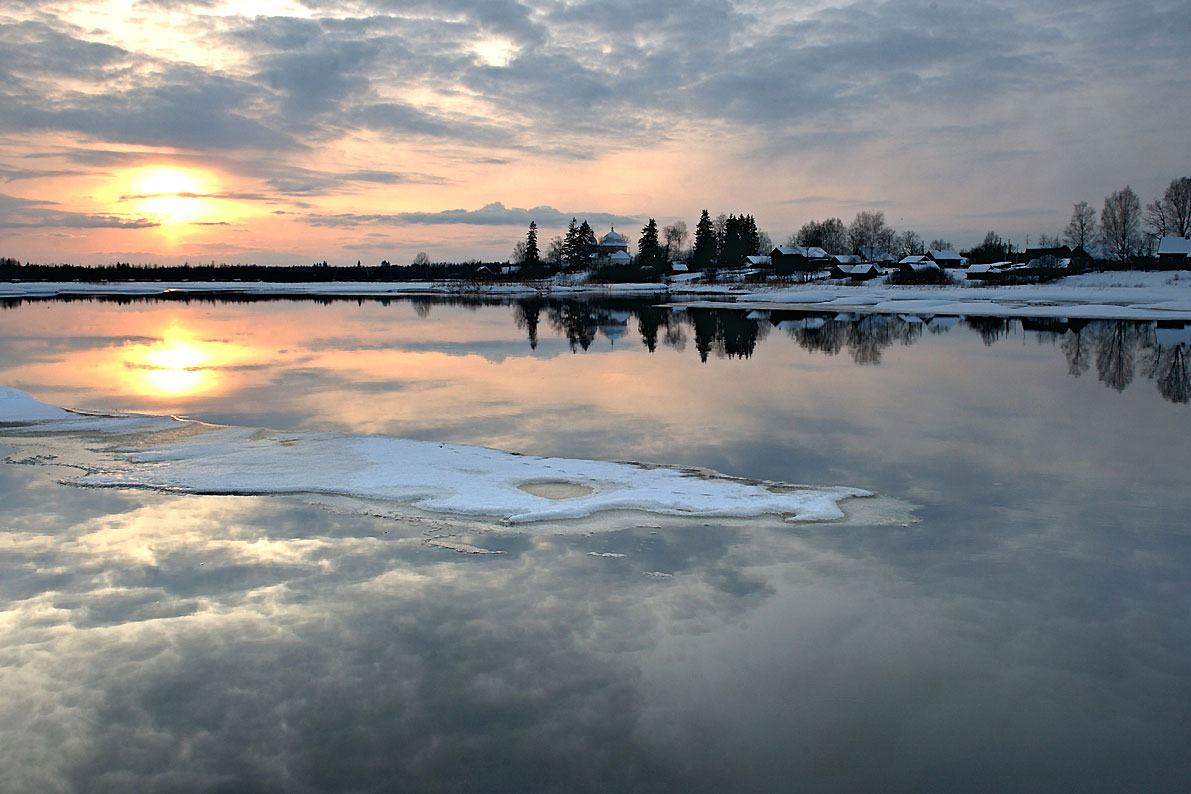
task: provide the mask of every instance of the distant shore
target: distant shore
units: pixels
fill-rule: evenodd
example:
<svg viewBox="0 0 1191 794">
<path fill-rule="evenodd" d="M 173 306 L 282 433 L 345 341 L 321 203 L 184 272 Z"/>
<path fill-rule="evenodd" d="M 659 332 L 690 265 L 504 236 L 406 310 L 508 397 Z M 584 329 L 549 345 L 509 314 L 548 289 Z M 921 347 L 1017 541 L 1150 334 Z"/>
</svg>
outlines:
<svg viewBox="0 0 1191 794">
<path fill-rule="evenodd" d="M 1191 321 L 1191 271 L 1114 271 L 1078 275 L 1043 284 L 990 287 L 968 286 L 899 286 L 873 283 L 854 285 L 828 282 L 770 285 L 752 283 L 582 284 L 450 281 L 426 282 L 307 282 L 297 283 L 232 281 L 88 282 L 0 282 L 0 300 L 155 298 L 290 298 L 297 299 L 336 298 L 383 299 L 425 296 L 525 299 L 536 297 L 653 297 L 664 303 L 710 306 L 729 304 L 754 310 L 851 311 L 932 315 L 1031 316 L 1059 316 L 1112 319 Z"/>
</svg>

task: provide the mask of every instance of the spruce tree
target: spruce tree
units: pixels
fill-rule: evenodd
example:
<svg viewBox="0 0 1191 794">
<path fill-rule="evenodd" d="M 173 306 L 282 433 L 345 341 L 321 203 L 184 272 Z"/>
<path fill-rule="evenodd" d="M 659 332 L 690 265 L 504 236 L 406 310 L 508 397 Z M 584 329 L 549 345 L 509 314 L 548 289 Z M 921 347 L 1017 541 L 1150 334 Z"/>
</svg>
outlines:
<svg viewBox="0 0 1191 794">
<path fill-rule="evenodd" d="M 579 229 L 577 225 L 577 220 L 573 217 L 570 222 L 563 243 L 563 260 L 565 265 L 569 268 L 576 268 L 581 266 L 583 262 L 579 237 Z"/>
<path fill-rule="evenodd" d="M 717 247 L 717 242 L 708 210 L 704 209 L 696 226 L 694 248 L 692 255 L 692 268 L 698 270 L 714 266 Z"/>
<path fill-rule="evenodd" d="M 655 219 L 651 218 L 642 230 L 641 238 L 638 243 L 638 254 L 637 261 L 639 266 L 661 268 L 664 263 L 664 252 L 660 244 L 658 228 Z"/>
<path fill-rule="evenodd" d="M 535 221 L 531 221 L 527 234 L 524 254 L 522 264 L 527 267 L 531 268 L 535 268 L 540 265 L 540 253 L 537 238 L 537 229 Z"/>
</svg>

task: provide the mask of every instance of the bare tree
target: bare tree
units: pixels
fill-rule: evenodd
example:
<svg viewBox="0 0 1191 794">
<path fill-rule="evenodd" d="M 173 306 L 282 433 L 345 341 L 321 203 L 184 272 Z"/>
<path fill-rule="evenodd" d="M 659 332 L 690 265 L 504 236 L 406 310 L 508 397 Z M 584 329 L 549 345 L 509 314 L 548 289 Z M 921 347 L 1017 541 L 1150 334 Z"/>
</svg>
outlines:
<svg viewBox="0 0 1191 794">
<path fill-rule="evenodd" d="M 412 263 L 413 265 L 424 266 L 429 264 L 430 260 L 428 255 L 425 251 L 420 251 L 415 256 Z"/>
<path fill-rule="evenodd" d="M 881 250 L 888 251 L 893 245 L 895 234 L 893 229 L 885 225 L 885 217 L 882 211 L 871 212 L 863 211 L 858 213 L 848 230 L 849 240 L 853 249 L 870 261 Z"/>
<path fill-rule="evenodd" d="M 1073 210 L 1071 218 L 1067 227 L 1063 233 L 1063 238 L 1073 247 L 1084 247 L 1093 243 L 1097 238 L 1096 225 L 1096 212 L 1086 201 L 1079 201 L 1073 205 Z"/>
<path fill-rule="evenodd" d="M 687 226 L 683 220 L 678 220 L 662 229 L 665 242 L 665 250 L 667 261 L 679 260 L 683 256 L 688 234 Z"/>
<path fill-rule="evenodd" d="M 764 231 L 758 231 L 757 240 L 758 238 L 757 249 L 757 254 L 761 255 L 768 256 L 774 247 L 772 239 L 768 233 Z"/>
<path fill-rule="evenodd" d="M 1115 192 L 1105 199 L 1100 221 L 1102 237 L 1107 248 L 1121 261 L 1126 261 L 1137 249 L 1139 241 L 1139 225 L 1141 217 L 1141 206 L 1138 197 L 1127 185 L 1124 189 Z"/>
<path fill-rule="evenodd" d="M 951 242 L 946 240 L 936 238 L 930 242 L 928 246 L 927 245 L 928 250 L 935 250 L 939 251 L 948 250 L 954 250 L 955 248 Z"/>
<path fill-rule="evenodd" d="M 895 245 L 896 251 L 901 257 L 924 254 L 926 249 L 922 238 L 916 231 L 908 230 L 896 236 Z"/>
<path fill-rule="evenodd" d="M 1191 236 L 1191 177 L 1183 177 L 1173 180 L 1166 190 L 1163 199 L 1163 205 L 1167 214 L 1168 233 L 1182 237 Z"/>
<path fill-rule="evenodd" d="M 559 266 L 563 264 L 565 256 L 565 244 L 562 236 L 555 236 L 549 241 L 546 251 L 545 260 L 551 264 Z"/>
</svg>

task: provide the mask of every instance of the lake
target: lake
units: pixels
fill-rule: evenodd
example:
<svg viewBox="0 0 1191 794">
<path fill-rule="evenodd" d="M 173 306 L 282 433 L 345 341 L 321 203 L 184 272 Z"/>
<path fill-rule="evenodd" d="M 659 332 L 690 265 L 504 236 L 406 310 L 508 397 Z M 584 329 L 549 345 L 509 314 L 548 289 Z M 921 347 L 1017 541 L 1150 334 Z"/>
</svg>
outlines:
<svg viewBox="0 0 1191 794">
<path fill-rule="evenodd" d="M 1187 489 L 1191 331 L 1172 323 L 926 317 L 662 307 L 648 300 L 205 299 L 5 300 L 0 311 L 0 382 L 55 406 L 164 415 L 291 433 L 375 434 L 549 456 L 696 467 L 747 480 L 861 488 L 876 496 L 845 500 L 843 521 L 660 516 L 637 510 L 522 525 L 305 495 L 242 496 L 70 485 L 81 472 L 11 429 L 0 429 L 0 498 L 0 791 L 118 792 L 537 791 L 1185 791 L 1191 775 L 1191 489 Z M 79 437 L 77 455 L 100 442 Z"/>
</svg>

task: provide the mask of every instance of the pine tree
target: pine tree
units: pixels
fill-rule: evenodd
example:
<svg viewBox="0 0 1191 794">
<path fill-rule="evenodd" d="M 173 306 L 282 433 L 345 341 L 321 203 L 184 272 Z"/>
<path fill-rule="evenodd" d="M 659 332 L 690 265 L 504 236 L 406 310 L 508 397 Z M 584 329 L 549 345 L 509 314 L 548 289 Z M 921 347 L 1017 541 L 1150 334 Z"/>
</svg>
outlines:
<svg viewBox="0 0 1191 794">
<path fill-rule="evenodd" d="M 704 209 L 696 226 L 694 248 L 692 255 L 692 269 L 701 270 L 713 266 L 715 262 L 717 243 L 711 219 L 707 210 Z"/>
<path fill-rule="evenodd" d="M 535 221 L 531 221 L 527 234 L 523 261 L 522 264 L 529 267 L 537 267 L 540 263 L 540 253 L 537 238 L 537 229 Z"/>
<path fill-rule="evenodd" d="M 659 232 L 655 219 L 651 218 L 642 230 L 641 238 L 638 243 L 638 252 L 637 261 L 639 266 L 659 268 L 664 264 L 665 255 L 659 240 Z"/>
<path fill-rule="evenodd" d="M 594 254 L 597 246 L 597 240 L 594 231 L 585 219 L 580 226 L 578 232 L 579 241 L 584 264 L 588 263 L 592 254 Z"/>
<path fill-rule="evenodd" d="M 577 220 L 573 217 L 570 222 L 563 241 L 563 260 L 565 265 L 569 268 L 577 268 L 583 265 L 583 260 L 579 238 L 579 229 L 577 225 Z"/>
</svg>

